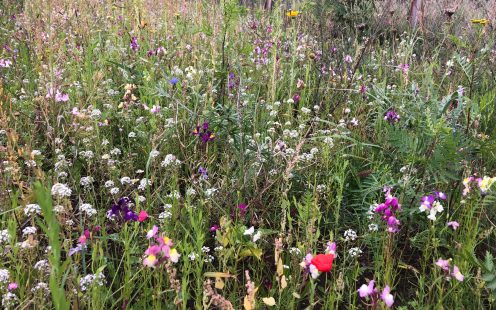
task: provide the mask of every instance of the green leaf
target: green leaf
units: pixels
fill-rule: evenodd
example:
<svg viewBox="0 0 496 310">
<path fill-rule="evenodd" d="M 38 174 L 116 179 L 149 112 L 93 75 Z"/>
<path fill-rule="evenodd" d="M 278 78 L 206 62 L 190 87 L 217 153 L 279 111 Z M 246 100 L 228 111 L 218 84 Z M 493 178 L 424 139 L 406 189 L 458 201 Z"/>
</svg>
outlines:
<svg viewBox="0 0 496 310">
<path fill-rule="evenodd" d="M 242 250 L 239 255 L 240 258 L 245 257 L 251 256 L 255 257 L 260 260 L 263 253 L 261 249 L 260 248 L 256 248 L 250 247 Z"/>
<path fill-rule="evenodd" d="M 485 282 L 488 283 L 494 280 L 496 277 L 494 274 L 490 273 L 486 274 L 485 273 L 482 277 Z"/>
</svg>

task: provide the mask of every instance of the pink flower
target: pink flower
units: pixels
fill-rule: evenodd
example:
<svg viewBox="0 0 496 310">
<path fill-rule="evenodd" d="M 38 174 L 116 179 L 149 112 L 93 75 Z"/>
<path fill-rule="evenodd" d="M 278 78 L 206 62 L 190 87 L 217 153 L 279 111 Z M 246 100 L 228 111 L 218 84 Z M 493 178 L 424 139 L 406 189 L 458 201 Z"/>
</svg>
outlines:
<svg viewBox="0 0 496 310">
<path fill-rule="evenodd" d="M 12 282 L 8 284 L 8 291 L 12 291 L 18 288 L 18 284 L 16 282 Z"/>
<path fill-rule="evenodd" d="M 406 74 L 404 75 L 408 74 L 409 69 L 409 65 L 405 63 L 405 64 L 402 63 L 398 65 L 398 69 L 402 70 L 403 74 Z"/>
<path fill-rule="evenodd" d="M 155 225 L 154 225 L 151 230 L 148 231 L 146 237 L 147 235 L 147 239 L 151 239 L 151 238 L 155 237 L 158 232 L 158 227 Z"/>
<path fill-rule="evenodd" d="M 328 242 L 328 246 L 326 250 L 327 253 L 332 254 L 335 256 L 336 256 L 336 243 L 334 242 Z"/>
<path fill-rule="evenodd" d="M 451 221 L 447 223 L 448 228 L 449 227 L 452 227 L 453 230 L 457 230 L 457 228 L 461 225 L 456 221 Z"/>
<path fill-rule="evenodd" d="M 435 264 L 443 269 L 443 270 L 448 271 L 449 269 L 449 260 L 438 259 L 438 260 Z"/>
<path fill-rule="evenodd" d="M 145 210 L 141 210 L 138 215 L 138 222 L 143 222 L 149 217 L 147 212 Z"/>
<path fill-rule="evenodd" d="M 79 244 L 83 245 L 87 243 L 87 241 L 90 237 L 90 232 L 89 230 L 85 230 L 83 234 L 80 236 L 78 240 Z"/>
<path fill-rule="evenodd" d="M 392 306 L 394 302 L 394 298 L 392 294 L 390 294 L 390 288 L 387 284 L 386 286 L 383 290 L 380 297 L 384 302 L 389 309 Z"/>
<path fill-rule="evenodd" d="M 149 111 L 153 114 L 157 114 L 160 113 L 161 109 L 161 107 L 157 105 L 153 105 L 152 109 Z"/>
<path fill-rule="evenodd" d="M 346 55 L 344 58 L 344 61 L 347 63 L 352 63 L 352 61 L 353 61 L 351 56 L 350 55 Z"/>
<path fill-rule="evenodd" d="M 453 267 L 453 271 L 451 275 L 457 280 L 461 282 L 464 280 L 464 275 L 462 274 L 461 273 L 458 267 L 456 265 Z"/>
<path fill-rule="evenodd" d="M 362 298 L 364 298 L 368 297 L 373 294 L 376 290 L 374 288 L 374 280 L 370 280 L 372 281 L 369 281 L 368 285 L 364 284 L 358 289 L 359 296 Z"/>
<path fill-rule="evenodd" d="M 155 266 L 158 262 L 158 260 L 156 256 L 154 255 L 147 255 L 143 260 L 143 265 L 147 267 L 155 267 Z"/>
<path fill-rule="evenodd" d="M 57 90 L 56 94 L 55 95 L 55 101 L 58 102 L 66 102 L 70 99 L 69 98 L 68 94 L 62 93 L 61 92 Z"/>
</svg>

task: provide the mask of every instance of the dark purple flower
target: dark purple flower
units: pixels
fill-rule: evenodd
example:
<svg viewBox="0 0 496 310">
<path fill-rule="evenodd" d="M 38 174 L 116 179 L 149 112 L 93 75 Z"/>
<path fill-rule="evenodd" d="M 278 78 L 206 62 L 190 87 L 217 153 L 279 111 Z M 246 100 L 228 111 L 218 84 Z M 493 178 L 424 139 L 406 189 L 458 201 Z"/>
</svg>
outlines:
<svg viewBox="0 0 496 310">
<path fill-rule="evenodd" d="M 209 230 L 211 231 L 209 232 L 214 232 L 218 230 L 219 228 L 220 230 L 220 226 L 218 224 L 214 224 Z"/>
<path fill-rule="evenodd" d="M 212 131 L 208 130 L 209 126 L 208 122 L 204 122 L 202 126 L 196 126 L 196 127 L 193 131 L 193 135 L 197 135 L 203 143 L 204 144 L 215 139 L 215 135 Z"/>
<path fill-rule="evenodd" d="M 139 49 L 139 45 L 138 42 L 137 37 L 132 37 L 131 40 L 130 44 L 130 48 L 134 51 L 137 51 Z"/>
<path fill-rule="evenodd" d="M 398 113 L 393 109 L 389 109 L 385 114 L 384 116 L 384 120 L 388 121 L 391 124 L 393 124 L 399 121 L 400 119 L 400 117 Z"/>
<path fill-rule="evenodd" d="M 293 97 L 294 102 L 297 103 L 301 100 L 301 98 L 299 94 L 295 94 Z"/>
<path fill-rule="evenodd" d="M 207 180 L 208 178 L 208 170 L 206 168 L 202 167 L 201 166 L 198 170 L 198 173 L 200 173 L 200 175 L 203 180 Z"/>
<path fill-rule="evenodd" d="M 130 199 L 127 197 L 123 197 L 118 200 L 117 204 L 113 204 L 109 210 L 107 212 L 107 216 L 109 219 L 116 220 L 120 220 L 125 222 L 130 221 L 137 221 L 138 219 L 138 215 L 131 209 L 130 204 Z"/>
</svg>

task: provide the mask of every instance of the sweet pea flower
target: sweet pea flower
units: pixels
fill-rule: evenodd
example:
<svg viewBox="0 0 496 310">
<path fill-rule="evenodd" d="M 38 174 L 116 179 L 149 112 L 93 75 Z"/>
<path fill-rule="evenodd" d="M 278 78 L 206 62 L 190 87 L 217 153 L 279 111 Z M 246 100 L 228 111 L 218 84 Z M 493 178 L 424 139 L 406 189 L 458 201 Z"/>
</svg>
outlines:
<svg viewBox="0 0 496 310">
<path fill-rule="evenodd" d="M 179 259 L 180 255 L 181 256 L 177 251 L 176 249 L 171 249 L 169 255 L 170 260 L 174 263 L 177 263 Z"/>
<path fill-rule="evenodd" d="M 461 225 L 456 221 L 451 221 L 447 223 L 448 228 L 449 227 L 452 227 L 453 230 L 457 230 L 457 228 Z"/>
<path fill-rule="evenodd" d="M 453 268 L 453 273 L 452 271 L 451 275 L 456 278 L 455 279 L 461 282 L 464 280 L 464 275 L 462 274 L 461 273 L 458 267 L 455 265 Z"/>
<path fill-rule="evenodd" d="M 374 280 L 370 280 L 372 281 L 369 281 L 368 286 L 367 284 L 363 284 L 358 290 L 359 295 L 361 298 L 365 298 L 370 296 L 371 295 L 377 291 L 374 288 Z"/>
<path fill-rule="evenodd" d="M 386 286 L 383 290 L 380 297 L 384 302 L 389 309 L 393 304 L 394 302 L 394 298 L 392 294 L 390 294 L 390 288 L 387 284 Z"/>
<path fill-rule="evenodd" d="M 446 271 L 449 270 L 449 260 L 438 259 L 438 260 L 435 264 L 440 267 L 444 270 Z"/>
<path fill-rule="evenodd" d="M 154 225 L 151 230 L 148 231 L 146 237 L 147 235 L 147 239 L 151 239 L 151 238 L 155 237 L 158 232 L 158 227 L 155 225 Z"/>
</svg>

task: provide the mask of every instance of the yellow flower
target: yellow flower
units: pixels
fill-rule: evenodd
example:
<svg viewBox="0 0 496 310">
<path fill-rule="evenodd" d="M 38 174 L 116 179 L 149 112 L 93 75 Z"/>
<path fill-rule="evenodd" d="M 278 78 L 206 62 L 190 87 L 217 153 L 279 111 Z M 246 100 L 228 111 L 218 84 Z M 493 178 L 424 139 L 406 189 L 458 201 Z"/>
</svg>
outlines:
<svg viewBox="0 0 496 310">
<path fill-rule="evenodd" d="M 181 256 L 177 251 L 176 249 L 171 249 L 169 255 L 170 259 L 173 263 L 177 263 L 179 259 L 180 255 Z"/>
<path fill-rule="evenodd" d="M 471 19 L 470 22 L 474 24 L 479 24 L 484 26 L 488 24 L 489 22 L 489 20 L 484 18 L 485 19 Z"/>
<path fill-rule="evenodd" d="M 288 17 L 293 18 L 298 16 L 299 15 L 299 11 L 293 10 L 289 10 L 286 14 Z"/>
</svg>

